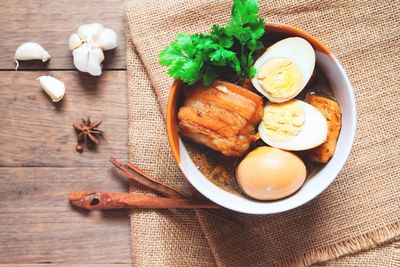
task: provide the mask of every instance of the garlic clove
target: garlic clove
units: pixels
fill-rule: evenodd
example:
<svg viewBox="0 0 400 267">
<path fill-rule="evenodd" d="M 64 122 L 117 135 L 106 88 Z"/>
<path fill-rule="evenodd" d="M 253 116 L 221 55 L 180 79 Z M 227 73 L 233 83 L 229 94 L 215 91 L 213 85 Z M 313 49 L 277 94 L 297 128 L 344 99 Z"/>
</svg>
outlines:
<svg viewBox="0 0 400 267">
<path fill-rule="evenodd" d="M 104 54 L 101 48 L 92 48 L 89 53 L 88 67 L 87 69 L 88 73 L 89 73 L 94 76 L 100 76 L 102 73 L 102 67 L 101 63 L 104 59 Z"/>
<path fill-rule="evenodd" d="M 104 50 L 108 50 L 113 49 L 117 47 L 117 37 L 116 33 L 112 30 L 108 28 L 105 28 L 102 32 L 99 39 L 96 41 L 96 45 Z"/>
<path fill-rule="evenodd" d="M 74 65 L 80 71 L 89 73 L 94 76 L 99 76 L 102 72 L 102 67 L 101 63 L 104 59 L 103 50 L 108 50 L 117 47 L 117 36 L 115 32 L 108 28 L 104 28 L 100 23 L 92 23 L 90 24 L 86 24 L 79 27 L 77 33 L 72 34 L 69 39 L 69 48 L 73 51 Z"/>
<path fill-rule="evenodd" d="M 61 100 L 63 97 L 65 93 L 65 86 L 63 82 L 51 76 L 41 76 L 36 79 L 40 81 L 41 86 L 45 92 L 49 95 L 53 102 L 57 102 Z"/>
<path fill-rule="evenodd" d="M 89 52 L 91 49 L 91 47 L 86 43 L 83 44 L 72 52 L 73 56 L 73 62 L 75 66 L 79 71 L 86 72 L 88 71 L 88 64 L 89 56 Z"/>
<path fill-rule="evenodd" d="M 79 35 L 75 33 L 71 35 L 69 39 L 69 47 L 72 51 L 73 50 L 77 48 L 83 44 L 84 42 L 79 36 Z"/>
<path fill-rule="evenodd" d="M 28 42 L 21 44 L 16 50 L 14 58 L 18 60 L 29 60 L 40 59 L 44 62 L 48 61 L 51 58 L 49 54 L 42 46 L 37 43 L 33 42 Z"/>
<path fill-rule="evenodd" d="M 77 33 L 80 37 L 82 39 L 86 41 L 86 42 L 95 41 L 99 38 L 104 28 L 101 24 L 97 23 L 91 23 L 89 24 L 85 24 L 79 27 Z"/>
<path fill-rule="evenodd" d="M 16 70 L 18 69 L 19 65 L 18 60 L 42 60 L 42 62 L 44 62 L 48 61 L 51 57 L 49 53 L 39 44 L 35 42 L 28 42 L 21 44 L 16 50 L 14 57 L 14 59 L 16 63 Z"/>
</svg>

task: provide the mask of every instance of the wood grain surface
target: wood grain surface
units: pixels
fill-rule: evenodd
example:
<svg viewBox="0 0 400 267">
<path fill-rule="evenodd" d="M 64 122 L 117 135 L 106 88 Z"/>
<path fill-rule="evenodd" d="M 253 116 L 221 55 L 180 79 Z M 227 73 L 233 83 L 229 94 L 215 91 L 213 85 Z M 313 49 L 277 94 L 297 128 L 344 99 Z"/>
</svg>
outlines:
<svg viewBox="0 0 400 267">
<path fill-rule="evenodd" d="M 67 264 L 59 263 L 55 264 L 43 263 L 38 263 L 36 264 L 0 264 L 0 267 L 44 267 L 55 266 L 55 265 L 58 267 L 108 267 L 111 265 L 109 264 L 80 264 L 82 263 L 76 264 Z M 111 266 L 117 265 L 119 267 L 123 267 L 132 266 L 132 264 L 116 263 Z"/>
<path fill-rule="evenodd" d="M 120 179 L 108 162 L 110 154 L 127 161 L 127 117 L 124 24 L 123 14 L 124 0 L 56 0 L 18 0 L 12 1 L 0 0 L 0 32 L 4 37 L 0 45 L 0 125 L 0 267 L 77 266 L 99 267 L 115 265 L 131 266 L 129 220 L 127 211 L 85 212 L 72 208 L 67 201 L 68 191 L 94 190 L 127 192 L 128 182 Z M 106 53 L 103 76 L 95 77 L 76 71 L 72 63 L 71 52 L 68 47 L 68 38 L 82 23 L 98 22 L 116 31 L 119 39 L 117 49 Z M 93 119 L 104 121 L 100 128 L 106 132 L 110 140 L 102 143 L 96 149 L 79 154 L 75 151 L 76 135 L 71 124 L 87 114 Z M 13 59 L 16 47 L 24 41 L 37 41 L 51 54 L 52 58 L 48 64 L 36 61 L 28 61 L 21 63 L 19 71 L 15 72 Z M 60 103 L 54 104 L 42 90 L 36 78 L 41 75 L 52 75 L 63 81 L 66 87 L 66 95 Z"/>
<path fill-rule="evenodd" d="M 81 166 L 108 167 L 108 156 L 113 155 L 120 158 L 126 158 L 127 152 L 127 108 L 124 71 L 106 71 L 101 77 L 93 77 L 85 73 L 74 71 L 38 72 L 26 71 L 1 72 L 0 89 L 0 126 L 0 139 L 2 143 L 0 154 L 0 166 L 39 167 L 37 166 L 68 167 Z M 109 141 L 103 140 L 96 150 L 92 151 L 86 150 L 81 154 L 75 151 L 75 145 L 78 138 L 71 124 L 89 115 L 93 120 L 102 120 L 100 127 L 109 137 Z M 64 82 L 66 87 L 66 95 L 60 103 L 53 103 L 41 88 L 37 78 L 41 75 L 51 75 L 58 78 Z"/>
<path fill-rule="evenodd" d="M 113 29 L 118 34 L 118 46 L 115 50 L 107 51 L 105 57 L 104 65 L 105 69 L 125 69 L 125 58 L 124 23 L 123 15 L 124 5 L 124 0 L 93 0 L 87 1 L 79 0 L 59 0 L 55 1 L 45 0 L 0 0 L 0 32 L 3 37 L 0 47 L 2 53 L 0 53 L 0 69 L 4 69 L 13 70 L 15 67 L 14 56 L 16 48 L 23 42 L 32 41 L 37 42 L 43 46 L 50 54 L 52 58 L 48 63 L 43 63 L 39 61 L 20 62 L 20 69 L 44 70 L 45 69 L 74 69 L 70 50 L 68 46 L 68 38 L 81 24 L 96 22 L 100 23 L 106 27 Z"/>
<path fill-rule="evenodd" d="M 34 262 L 69 263 L 125 263 L 130 252 L 129 239 L 128 216 L 126 211 L 91 212 L 76 210 L 70 206 L 67 200 L 68 191 L 90 190 L 125 191 L 127 187 L 127 182 L 118 178 L 111 168 L 46 168 L 0 168 L 0 193 L 2 197 L 0 207 L 0 247 L 2 263 L 30 263 Z"/>
</svg>

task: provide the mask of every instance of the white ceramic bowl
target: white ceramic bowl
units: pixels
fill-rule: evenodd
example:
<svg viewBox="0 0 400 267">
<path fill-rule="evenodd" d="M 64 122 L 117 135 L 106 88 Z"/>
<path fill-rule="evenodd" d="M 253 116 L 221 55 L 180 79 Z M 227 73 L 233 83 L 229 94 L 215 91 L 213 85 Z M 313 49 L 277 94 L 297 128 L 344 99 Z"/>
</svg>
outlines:
<svg viewBox="0 0 400 267">
<path fill-rule="evenodd" d="M 272 32 L 286 37 L 291 36 L 298 36 L 306 39 L 312 44 L 316 52 L 316 63 L 319 68 L 325 75 L 341 108 L 342 114 L 342 125 L 335 153 L 331 159 L 317 174 L 306 180 L 303 186 L 294 194 L 284 199 L 275 201 L 265 202 L 256 201 L 225 191 L 210 181 L 198 170 L 189 156 L 184 144 L 180 138 L 178 132 L 176 116 L 182 96 L 181 82 L 175 81 L 172 86 L 169 98 L 167 112 L 167 128 L 170 145 L 174 156 L 181 170 L 188 180 L 199 192 L 212 201 L 226 208 L 243 213 L 256 214 L 271 214 L 286 211 L 300 206 L 308 202 L 317 196 L 327 188 L 335 179 L 343 167 L 350 153 L 355 135 L 356 123 L 356 112 L 355 99 L 351 84 L 343 67 L 329 49 L 314 37 L 307 33 L 301 30 L 288 25 L 272 23 L 266 23 L 266 32 Z"/>
</svg>

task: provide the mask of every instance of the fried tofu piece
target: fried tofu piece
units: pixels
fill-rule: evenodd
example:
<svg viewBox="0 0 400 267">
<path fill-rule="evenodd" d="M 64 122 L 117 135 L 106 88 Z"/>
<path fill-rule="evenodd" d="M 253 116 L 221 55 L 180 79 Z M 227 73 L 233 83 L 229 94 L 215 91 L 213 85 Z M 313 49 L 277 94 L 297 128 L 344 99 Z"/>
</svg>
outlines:
<svg viewBox="0 0 400 267">
<path fill-rule="evenodd" d="M 211 85 L 207 87 L 200 84 L 190 88 L 186 91 L 184 105 L 179 109 L 178 116 L 179 126 L 181 135 L 198 143 L 205 145 L 214 150 L 219 151 L 227 156 L 241 156 L 247 151 L 251 143 L 257 139 L 256 132 L 256 127 L 261 120 L 263 115 L 263 102 L 262 97 L 246 89 L 234 84 L 222 81 L 216 81 Z"/>
<path fill-rule="evenodd" d="M 313 149 L 309 150 L 307 154 L 310 160 L 320 163 L 327 163 L 334 153 L 336 148 L 337 141 L 341 127 L 341 111 L 338 103 L 333 100 L 320 96 L 313 94 L 308 94 L 306 97 L 306 102 L 318 109 L 322 114 L 326 117 L 328 125 L 328 132 L 327 141 L 321 145 Z"/>
</svg>

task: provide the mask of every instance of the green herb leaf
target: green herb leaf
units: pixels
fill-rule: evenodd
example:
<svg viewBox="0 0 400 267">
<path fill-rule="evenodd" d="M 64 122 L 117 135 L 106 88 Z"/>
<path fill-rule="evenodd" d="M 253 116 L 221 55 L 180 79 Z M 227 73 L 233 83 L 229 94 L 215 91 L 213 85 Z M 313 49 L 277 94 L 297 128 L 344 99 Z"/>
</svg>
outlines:
<svg viewBox="0 0 400 267">
<path fill-rule="evenodd" d="M 250 78 L 254 77 L 255 73 L 255 69 L 253 68 L 254 60 L 252 56 L 254 51 L 263 47 L 263 45 L 260 39 L 264 34 L 264 20 L 258 17 L 259 8 L 258 7 L 258 0 L 234 0 L 234 3 L 231 14 L 231 19 L 228 23 L 226 30 L 227 35 L 231 36 L 239 42 L 241 47 L 237 53 L 240 58 L 242 72 L 239 74 L 239 79 Z"/>
<path fill-rule="evenodd" d="M 161 65 L 168 67 L 168 74 L 173 78 L 182 80 L 189 84 L 193 84 L 200 80 L 207 85 L 211 84 L 214 79 L 221 78 L 229 78 L 233 81 L 243 81 L 244 78 L 251 78 L 257 73 L 253 65 L 254 63 L 253 52 L 263 47 L 260 39 L 264 34 L 264 20 L 258 16 L 258 0 L 235 0 L 231 12 L 231 19 L 224 28 L 218 25 L 213 25 L 210 34 L 178 34 L 175 40 L 159 54 L 159 61 Z M 233 77 L 226 77 L 228 73 Z"/>
</svg>

